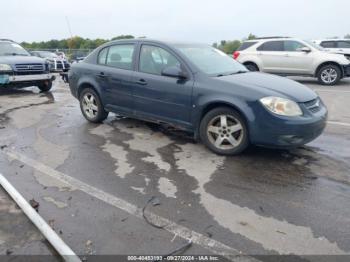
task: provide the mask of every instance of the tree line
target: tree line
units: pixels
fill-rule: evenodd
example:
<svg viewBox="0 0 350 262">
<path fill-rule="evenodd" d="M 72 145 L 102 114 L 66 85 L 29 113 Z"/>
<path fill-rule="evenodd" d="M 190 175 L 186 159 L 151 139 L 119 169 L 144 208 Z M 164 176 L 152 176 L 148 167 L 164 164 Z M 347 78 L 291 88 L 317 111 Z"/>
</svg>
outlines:
<svg viewBox="0 0 350 262">
<path fill-rule="evenodd" d="M 37 42 L 27 43 L 29 42 L 22 42 L 21 45 L 28 49 L 37 49 L 35 50 L 42 49 L 94 49 L 99 46 L 107 42 L 112 40 L 127 39 L 131 39 L 136 38 L 132 35 L 121 35 L 108 39 L 104 39 L 100 38 L 94 39 L 84 38 L 77 36 L 70 38 L 59 40 L 53 40 Z M 251 33 L 247 37 L 241 40 L 222 40 L 218 42 L 213 43 L 212 45 L 217 48 L 228 54 L 232 54 L 233 52 L 237 50 L 242 43 L 242 41 L 255 39 L 257 36 Z M 343 37 L 349 39 L 350 39 L 350 34 L 348 34 Z"/>
<path fill-rule="evenodd" d="M 65 49 L 94 49 L 99 46 L 107 42 L 112 40 L 127 39 L 131 39 L 135 38 L 134 36 L 130 35 L 119 35 L 121 36 L 114 37 L 111 39 L 104 39 L 100 38 L 94 39 L 84 38 L 77 36 L 70 38 L 58 40 L 53 39 L 48 41 L 34 42 L 30 43 L 26 42 L 22 42 L 21 44 L 24 48 L 33 50 L 46 49 L 60 49 L 58 50 Z"/>
</svg>

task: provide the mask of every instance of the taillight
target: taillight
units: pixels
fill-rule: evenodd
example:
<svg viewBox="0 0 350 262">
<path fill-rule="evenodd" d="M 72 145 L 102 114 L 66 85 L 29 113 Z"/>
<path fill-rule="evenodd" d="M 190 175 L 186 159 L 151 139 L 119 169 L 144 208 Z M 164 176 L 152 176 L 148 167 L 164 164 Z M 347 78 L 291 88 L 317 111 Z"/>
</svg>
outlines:
<svg viewBox="0 0 350 262">
<path fill-rule="evenodd" d="M 233 54 L 233 58 L 236 59 L 237 59 L 240 54 L 240 52 L 239 51 L 235 51 Z"/>
</svg>

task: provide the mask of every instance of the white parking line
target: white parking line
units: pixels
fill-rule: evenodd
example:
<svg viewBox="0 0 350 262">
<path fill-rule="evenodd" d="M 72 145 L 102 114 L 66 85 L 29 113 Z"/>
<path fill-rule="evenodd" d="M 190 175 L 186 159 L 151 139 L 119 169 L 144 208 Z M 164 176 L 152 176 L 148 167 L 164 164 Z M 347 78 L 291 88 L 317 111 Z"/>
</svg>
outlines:
<svg viewBox="0 0 350 262">
<path fill-rule="evenodd" d="M 341 122 L 333 121 L 327 121 L 327 124 L 330 124 L 343 126 L 350 127 L 350 123 Z"/>
<path fill-rule="evenodd" d="M 85 193 L 126 212 L 143 220 L 142 213 L 142 209 L 126 201 L 76 179 L 56 170 L 44 164 L 19 153 L 12 151 L 5 151 L 5 154 L 9 157 L 17 160 L 45 174 Z M 154 213 L 148 212 L 149 217 L 156 225 L 168 225 L 163 228 L 173 234 L 185 239 L 191 239 L 193 243 L 202 247 L 213 253 L 224 257 L 232 261 L 247 262 L 255 262 L 260 261 L 250 256 L 244 255 L 239 251 L 220 242 L 192 230 L 167 219 L 163 217 L 159 216 Z"/>
</svg>

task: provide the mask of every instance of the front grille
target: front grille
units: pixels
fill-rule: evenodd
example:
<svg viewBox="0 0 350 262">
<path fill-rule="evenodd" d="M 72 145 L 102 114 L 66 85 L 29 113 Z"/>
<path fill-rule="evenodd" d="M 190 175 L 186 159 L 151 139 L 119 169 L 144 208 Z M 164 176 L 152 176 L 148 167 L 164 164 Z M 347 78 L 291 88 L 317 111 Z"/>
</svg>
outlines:
<svg viewBox="0 0 350 262">
<path fill-rule="evenodd" d="M 305 106 L 310 112 L 315 113 L 319 112 L 321 109 L 321 102 L 319 98 L 318 98 L 305 102 L 304 103 Z"/>
<path fill-rule="evenodd" d="M 43 64 L 31 63 L 33 64 L 17 64 L 16 63 L 15 68 L 18 73 L 24 72 L 29 73 L 42 72 L 46 69 L 45 68 Z"/>
</svg>

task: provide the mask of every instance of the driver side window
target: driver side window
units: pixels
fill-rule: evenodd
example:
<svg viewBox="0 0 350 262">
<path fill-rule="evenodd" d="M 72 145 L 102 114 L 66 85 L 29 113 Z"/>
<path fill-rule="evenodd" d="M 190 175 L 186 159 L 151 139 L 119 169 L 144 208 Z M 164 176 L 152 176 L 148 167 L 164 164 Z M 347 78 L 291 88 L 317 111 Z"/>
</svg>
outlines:
<svg viewBox="0 0 350 262">
<path fill-rule="evenodd" d="M 288 40 L 290 41 L 284 41 L 284 51 L 291 52 L 295 52 L 300 50 L 297 50 L 306 46 L 301 43 L 297 41 L 292 41 Z"/>
<path fill-rule="evenodd" d="M 160 75 L 163 69 L 168 67 L 175 66 L 180 67 L 180 63 L 178 59 L 167 51 L 162 48 L 150 45 L 142 45 L 140 54 L 140 58 L 139 71 L 142 72 L 151 74 Z"/>
</svg>

